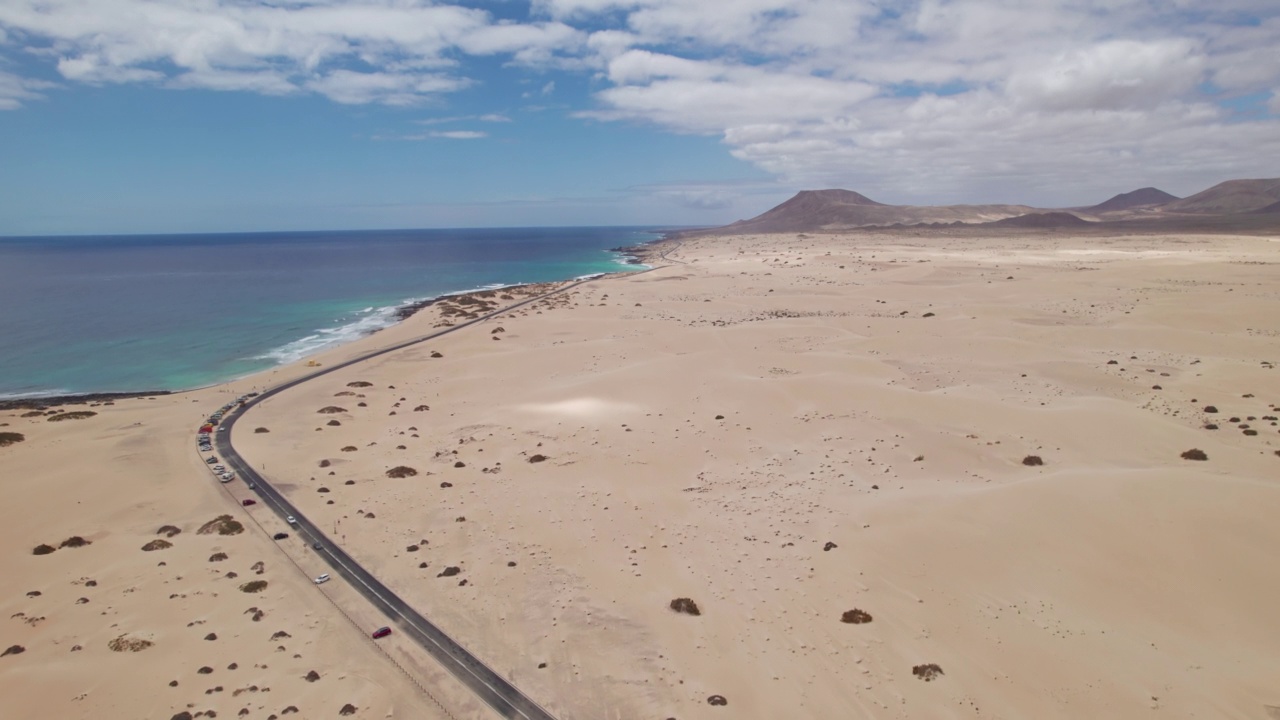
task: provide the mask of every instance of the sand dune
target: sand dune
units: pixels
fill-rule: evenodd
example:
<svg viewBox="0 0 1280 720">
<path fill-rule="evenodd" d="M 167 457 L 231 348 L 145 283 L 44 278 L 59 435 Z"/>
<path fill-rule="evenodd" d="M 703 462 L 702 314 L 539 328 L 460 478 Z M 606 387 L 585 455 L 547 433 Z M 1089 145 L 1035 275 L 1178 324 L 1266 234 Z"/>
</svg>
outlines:
<svg viewBox="0 0 1280 720">
<path fill-rule="evenodd" d="M 1280 429 L 1276 371 L 1280 245 L 1265 238 L 1180 236 L 1074 237 L 1067 234 L 902 234 L 686 238 L 669 268 L 580 287 L 495 320 L 351 367 L 281 394 L 249 412 L 235 443 L 308 515 L 399 593 L 560 718 L 1270 717 L 1280 705 L 1280 621 L 1276 620 Z M 264 718 L 289 704 L 320 718 L 351 702 L 360 716 L 431 716 L 433 707 L 310 583 L 307 551 L 281 553 L 250 520 L 239 536 L 197 535 L 196 528 L 224 512 L 245 520 L 189 453 L 191 420 L 262 378 L 229 388 L 94 408 L 100 415 L 67 424 L 0 414 L 26 440 L 0 449 L 0 473 L 10 482 L 4 570 L 17 584 L 3 600 L 9 624 L 0 645 L 23 644 L 27 652 L 0 658 L 0 680 L 7 697 L 35 682 L 20 713 L 79 717 L 120 711 L 164 717 L 185 707 Z M 408 646 L 391 650 L 457 718 L 487 714 Z M 427 306 L 401 325 L 317 359 L 323 363 L 430 331 L 456 311 Z M 323 586 L 362 627 L 378 623 L 338 581 Z M 123 634 L 156 642 L 138 653 L 112 653 L 105 644 Z M 182 529 L 165 551 L 139 550 L 167 522 Z M 32 557 L 31 548 L 75 535 L 93 543 Z M 270 585 L 252 597 L 236 587 L 259 576 Z M 104 581 L 90 592 L 72 583 L 90 575 Z M 268 631 L 291 633 L 280 653 Z M 671 609 L 687 598 L 699 614 Z"/>
</svg>

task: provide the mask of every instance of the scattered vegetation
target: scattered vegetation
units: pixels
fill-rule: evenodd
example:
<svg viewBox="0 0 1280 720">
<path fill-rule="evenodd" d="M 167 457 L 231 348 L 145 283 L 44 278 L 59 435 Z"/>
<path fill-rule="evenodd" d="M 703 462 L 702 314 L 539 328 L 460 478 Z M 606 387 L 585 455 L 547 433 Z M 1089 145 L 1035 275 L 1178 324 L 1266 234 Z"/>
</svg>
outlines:
<svg viewBox="0 0 1280 720">
<path fill-rule="evenodd" d="M 0 432 L 0 447 L 4 447 L 25 441 L 25 437 L 22 433 L 12 432 Z"/>
<path fill-rule="evenodd" d="M 348 703 L 343 705 L 343 707 L 339 711 L 339 716 L 348 716 L 353 714 L 358 710 L 355 706 L 349 703 Z"/>
<path fill-rule="evenodd" d="M 841 617 L 841 622 L 849 624 L 863 624 L 870 623 L 873 619 L 870 614 L 860 609 L 853 609 L 844 612 Z"/>
<path fill-rule="evenodd" d="M 727 700 L 724 696 L 720 695 L 710 695 L 707 700 L 708 704 L 715 706 L 724 706 L 728 705 Z"/>
<path fill-rule="evenodd" d="M 46 555 L 55 552 L 56 548 L 47 544 L 41 544 L 34 547 L 32 551 L 32 555 Z"/>
<path fill-rule="evenodd" d="M 935 663 L 926 664 L 913 666 L 912 672 L 916 677 L 928 682 L 944 674 L 942 668 Z"/>
<path fill-rule="evenodd" d="M 682 613 L 694 616 L 700 616 L 701 612 L 696 603 L 691 598 L 684 597 L 673 599 L 669 604 L 670 609 L 678 613 Z"/>
<path fill-rule="evenodd" d="M 1 653 L 0 652 L 0 657 L 12 655 L 16 655 L 25 652 L 25 648 L 23 646 L 14 644 Z"/>
<path fill-rule="evenodd" d="M 1208 457 L 1206 453 L 1199 449 L 1191 449 L 1181 453 L 1181 457 L 1186 460 L 1199 461 L 1207 461 Z"/>
<path fill-rule="evenodd" d="M 156 531 L 156 535 L 164 535 L 167 537 L 171 538 L 181 533 L 181 529 L 172 525 L 164 525 Z"/>
<path fill-rule="evenodd" d="M 1022 459 L 1022 464 L 1026 466 L 1042 466 L 1044 463 L 1041 457 L 1033 455 L 1028 455 Z"/>
<path fill-rule="evenodd" d="M 224 561 L 228 559 L 228 554 L 224 552 L 216 552 L 209 557 L 208 562 L 219 562 Z"/>
<path fill-rule="evenodd" d="M 374 386 L 371 382 L 364 381 L 354 381 L 346 384 L 347 387 L 356 388 L 366 388 Z"/>
<path fill-rule="evenodd" d="M 122 635 L 108 642 L 108 648 L 115 652 L 139 652 L 155 645 L 152 641 L 140 638 L 131 638 L 127 635 Z"/>
<path fill-rule="evenodd" d="M 419 473 L 414 468 L 406 466 L 397 466 L 386 471 L 386 476 L 390 478 L 402 478 L 415 476 Z"/>
<path fill-rule="evenodd" d="M 829 551 L 838 547 L 834 542 L 829 541 L 825 543 L 823 548 L 824 552 Z"/>
<path fill-rule="evenodd" d="M 74 420 L 85 419 L 98 415 L 95 411 L 77 411 L 62 413 L 48 417 L 48 422 L 58 422 L 68 420 Z"/>
<path fill-rule="evenodd" d="M 345 446 L 340 450 L 343 452 L 355 452 L 359 449 L 354 446 Z"/>
<path fill-rule="evenodd" d="M 242 584 L 239 588 L 242 592 L 249 593 L 255 593 L 260 592 L 268 586 L 268 582 L 264 580 L 256 580 Z"/>
<path fill-rule="evenodd" d="M 201 526 L 196 533 L 201 534 L 235 535 L 244 532 L 244 526 L 238 521 L 228 514 L 224 514 L 217 517 Z"/>
<path fill-rule="evenodd" d="M 270 433 L 269 429 L 265 427 L 259 427 L 254 430 L 255 434 Z"/>
<path fill-rule="evenodd" d="M 304 677 L 305 680 L 309 682 L 314 682 L 318 681 L 321 677 L 319 673 L 314 670 L 310 670 Z"/>
<path fill-rule="evenodd" d="M 327 406 L 317 411 L 320 414 L 332 414 L 345 413 L 348 411 L 346 409 L 338 406 Z"/>
<path fill-rule="evenodd" d="M 72 536 L 61 542 L 59 546 L 61 548 L 74 548 L 83 547 L 92 543 L 81 536 Z"/>
<path fill-rule="evenodd" d="M 528 458 L 528 463 L 538 463 L 546 461 L 548 459 L 547 456 L 540 454 L 534 454 Z"/>
<path fill-rule="evenodd" d="M 141 549 L 146 552 L 171 548 L 173 544 L 163 539 L 155 539 L 145 544 Z"/>
</svg>

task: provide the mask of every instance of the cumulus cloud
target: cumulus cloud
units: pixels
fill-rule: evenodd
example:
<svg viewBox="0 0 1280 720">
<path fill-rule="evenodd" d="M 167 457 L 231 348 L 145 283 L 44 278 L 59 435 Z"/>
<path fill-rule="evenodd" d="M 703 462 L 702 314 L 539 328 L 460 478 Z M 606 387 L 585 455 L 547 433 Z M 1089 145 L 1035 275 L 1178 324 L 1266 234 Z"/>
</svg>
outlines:
<svg viewBox="0 0 1280 720">
<path fill-rule="evenodd" d="M 573 108 L 577 117 L 593 121 L 642 123 L 720 138 L 729 153 L 793 186 L 839 185 L 875 191 L 888 201 L 964 201 L 999 196 L 1030 202 L 1069 195 L 1103 179 L 1117 191 L 1131 184 L 1171 183 L 1176 191 L 1227 176 L 1275 173 L 1271 159 L 1279 154 L 1280 8 L 1273 0 L 876 0 L 737 0 L 717 3 L 682 0 L 528 0 L 527 18 L 499 20 L 485 10 L 441 0 L 5 0 L 0 6 L 6 53 L 21 41 L 31 57 L 46 58 L 70 83 L 149 83 L 164 87 L 236 90 L 275 95 L 312 92 L 345 104 L 411 105 L 489 80 L 472 76 L 474 56 L 503 56 L 504 63 L 549 73 L 524 96 L 550 95 L 567 73 L 589 73 L 593 104 Z M 10 75 L 0 83 L 0 108 L 38 99 L 41 87 Z M 723 197 L 693 193 L 690 202 L 723 203 Z M 1252 96 L 1250 116 L 1229 101 Z"/>
<path fill-rule="evenodd" d="M 319 92 L 339 103 L 409 104 L 468 85 L 466 76 L 446 77 L 440 71 L 458 66 L 458 54 L 482 55 L 509 54 L 515 63 L 536 64 L 584 43 L 587 35 L 559 22 L 499 23 L 483 10 L 421 0 L 304 0 L 281 2 L 224 0 L 11 0 L 0 4 L 0 31 L 20 33 L 36 43 L 30 50 L 55 57 L 57 70 L 70 81 L 90 83 L 152 82 L 171 87 L 245 91 L 279 95 L 302 91 Z"/>
<path fill-rule="evenodd" d="M 1112 187 L 1160 182 L 1192 188 L 1225 176 L 1274 173 L 1269 158 L 1280 149 L 1280 119 L 1235 117 L 1223 98 L 1280 87 L 1280 7 L 1266 0 L 1234 0 L 1208 8 L 1190 0 L 1077 0 L 1057 3 L 1020 0 L 746 0 L 728 5 L 659 0 L 541 0 L 536 6 L 548 16 L 572 23 L 621 16 L 621 27 L 586 41 L 605 86 L 595 94 L 601 106 L 580 115 L 600 120 L 646 122 L 676 131 L 719 135 L 731 153 L 793 185 L 835 185 L 876 190 L 891 202 L 973 201 L 999 196 L 1033 202 L 1092 192 L 1102 180 Z M 1280 104 L 1273 97 L 1267 107 L 1274 114 Z"/>
</svg>

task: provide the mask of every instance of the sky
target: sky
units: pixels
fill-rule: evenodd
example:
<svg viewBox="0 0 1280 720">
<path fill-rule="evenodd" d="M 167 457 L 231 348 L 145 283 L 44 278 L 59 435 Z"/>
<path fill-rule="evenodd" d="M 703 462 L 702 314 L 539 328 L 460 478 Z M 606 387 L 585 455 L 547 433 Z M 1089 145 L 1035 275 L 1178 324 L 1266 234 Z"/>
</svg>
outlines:
<svg viewBox="0 0 1280 720">
<path fill-rule="evenodd" d="M 894 204 L 1023 203 L 1047 208 L 1092 204 L 1149 185 L 1184 197 L 1226 179 L 1280 176 L 1280 1 L 1264 0 L 472 0 L 0 0 L 0 235 L 562 225 L 717 225 L 757 215 L 802 189 L 842 187 Z"/>
</svg>

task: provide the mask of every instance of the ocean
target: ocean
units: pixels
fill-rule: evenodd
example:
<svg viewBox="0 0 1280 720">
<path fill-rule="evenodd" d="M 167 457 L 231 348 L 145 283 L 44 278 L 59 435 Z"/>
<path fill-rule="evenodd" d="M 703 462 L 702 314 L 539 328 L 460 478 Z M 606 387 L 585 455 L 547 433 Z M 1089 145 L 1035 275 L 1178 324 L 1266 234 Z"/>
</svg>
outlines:
<svg viewBox="0 0 1280 720">
<path fill-rule="evenodd" d="M 38 395 L 187 389 L 206 386 L 296 360 L 394 324 L 396 309 L 407 303 L 462 291 L 638 269 L 610 249 L 659 239 L 658 228 L 571 227 L 434 230 L 360 231 L 77 237 L 0 238 L 0 399 Z"/>
</svg>

